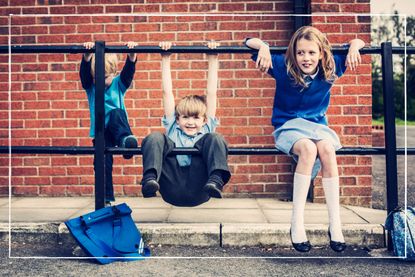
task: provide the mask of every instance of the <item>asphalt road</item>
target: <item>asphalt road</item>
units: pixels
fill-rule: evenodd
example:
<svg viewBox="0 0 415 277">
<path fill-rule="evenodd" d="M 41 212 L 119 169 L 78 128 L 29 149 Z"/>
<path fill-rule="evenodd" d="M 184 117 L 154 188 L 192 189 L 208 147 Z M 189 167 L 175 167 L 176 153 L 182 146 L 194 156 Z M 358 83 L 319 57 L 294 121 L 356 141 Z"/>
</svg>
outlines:
<svg viewBox="0 0 415 277">
<path fill-rule="evenodd" d="M 251 248 L 234 248 L 178 247 L 158 246 L 152 247 L 152 258 L 143 261 L 125 262 L 117 262 L 107 265 L 99 265 L 90 260 L 80 259 L 50 259 L 22 258 L 30 256 L 46 256 L 51 257 L 72 256 L 72 249 L 62 249 L 45 245 L 17 244 L 12 245 L 12 257 L 21 257 L 19 258 L 8 258 L 8 246 L 7 242 L 0 242 L 0 271 L 2 276 L 145 276 L 298 276 L 415 276 L 415 264 L 388 258 L 374 258 L 379 254 L 374 254 L 367 249 L 348 248 L 344 253 L 338 254 L 327 248 L 314 249 L 308 254 L 297 253 L 291 248 L 283 249 L 255 247 Z M 170 257 L 200 257 L 198 258 L 172 258 Z"/>
<path fill-rule="evenodd" d="M 407 202 L 408 206 L 415 206 L 415 155 L 407 155 L 407 170 L 405 170 L 405 156 L 398 156 L 397 162 L 398 168 L 398 203 L 400 206 L 404 206 L 405 194 L 405 171 L 407 171 Z M 386 209 L 386 173 L 385 156 L 373 156 L 372 160 L 373 164 L 372 174 L 373 178 L 372 207 L 378 209 Z M 415 126 L 408 126 L 407 131 L 407 147 L 415 147 Z M 404 147 L 404 126 L 398 126 L 396 130 L 397 138 L 397 147 Z"/>
</svg>

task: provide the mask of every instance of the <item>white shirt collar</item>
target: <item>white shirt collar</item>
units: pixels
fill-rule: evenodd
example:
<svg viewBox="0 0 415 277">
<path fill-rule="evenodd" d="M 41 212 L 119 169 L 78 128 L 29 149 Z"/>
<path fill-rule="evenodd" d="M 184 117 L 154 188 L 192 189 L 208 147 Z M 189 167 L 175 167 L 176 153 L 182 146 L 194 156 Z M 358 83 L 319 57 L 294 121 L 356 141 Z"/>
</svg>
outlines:
<svg viewBox="0 0 415 277">
<path fill-rule="evenodd" d="M 311 79 L 314 79 L 317 75 L 319 72 L 319 67 L 317 67 L 317 69 L 316 73 L 315 73 L 311 75 L 303 74 L 303 78 L 307 77 L 305 76 L 310 76 Z"/>
</svg>

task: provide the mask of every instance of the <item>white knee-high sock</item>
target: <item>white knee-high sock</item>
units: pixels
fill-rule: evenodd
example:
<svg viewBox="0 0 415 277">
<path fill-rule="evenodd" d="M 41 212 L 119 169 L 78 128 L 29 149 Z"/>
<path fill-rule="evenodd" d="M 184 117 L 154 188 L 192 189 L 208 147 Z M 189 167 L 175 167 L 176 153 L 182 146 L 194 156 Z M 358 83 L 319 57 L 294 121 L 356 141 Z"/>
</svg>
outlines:
<svg viewBox="0 0 415 277">
<path fill-rule="evenodd" d="M 336 177 L 324 178 L 322 180 L 323 187 L 328 211 L 330 228 L 331 238 L 334 241 L 340 242 L 344 242 L 344 238 L 342 232 L 340 214 L 339 191 L 339 178 L 337 175 Z"/>
<path fill-rule="evenodd" d="M 293 191 L 293 207 L 291 221 L 291 231 L 292 241 L 295 243 L 299 243 L 306 242 L 307 238 L 304 226 L 304 210 L 311 179 L 311 175 L 305 175 L 296 173 L 294 174 Z"/>
</svg>

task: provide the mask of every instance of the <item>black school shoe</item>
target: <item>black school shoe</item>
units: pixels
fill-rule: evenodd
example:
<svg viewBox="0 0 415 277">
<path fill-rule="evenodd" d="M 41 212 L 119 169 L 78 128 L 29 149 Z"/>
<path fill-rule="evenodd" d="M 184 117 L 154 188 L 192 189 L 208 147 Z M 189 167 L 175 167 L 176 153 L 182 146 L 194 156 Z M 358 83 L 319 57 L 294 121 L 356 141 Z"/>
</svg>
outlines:
<svg viewBox="0 0 415 277">
<path fill-rule="evenodd" d="M 156 197 L 156 193 L 160 188 L 160 187 L 158 183 L 155 179 L 149 179 L 142 182 L 142 194 L 144 198 Z"/>
<path fill-rule="evenodd" d="M 291 228 L 290 230 L 290 237 L 292 245 L 296 251 L 301 252 L 308 252 L 310 251 L 312 247 L 309 241 L 299 243 L 295 243 L 292 241 L 291 232 Z"/>
<path fill-rule="evenodd" d="M 203 188 L 204 191 L 208 193 L 210 197 L 215 198 L 222 198 L 221 191 L 222 191 L 222 187 L 219 185 L 213 182 L 207 182 Z"/>
<path fill-rule="evenodd" d="M 131 135 L 124 137 L 122 140 L 121 147 L 124 148 L 136 148 L 138 147 L 138 143 L 136 137 L 132 135 Z M 131 154 L 124 154 L 123 157 L 125 159 L 130 159 L 134 156 Z"/>
<path fill-rule="evenodd" d="M 331 239 L 331 235 L 330 230 L 328 230 L 328 234 L 330 241 L 330 246 L 333 251 L 338 252 L 343 252 L 346 248 L 347 246 L 345 242 L 333 241 Z"/>
</svg>

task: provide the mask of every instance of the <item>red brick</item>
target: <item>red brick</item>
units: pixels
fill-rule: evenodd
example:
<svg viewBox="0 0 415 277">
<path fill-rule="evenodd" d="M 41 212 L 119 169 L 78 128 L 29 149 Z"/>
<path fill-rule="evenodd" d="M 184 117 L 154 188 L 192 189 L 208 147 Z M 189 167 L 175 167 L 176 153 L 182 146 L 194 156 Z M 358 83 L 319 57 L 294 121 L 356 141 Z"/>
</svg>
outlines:
<svg viewBox="0 0 415 277">
<path fill-rule="evenodd" d="M 371 134 L 371 126 L 356 126 L 358 127 L 352 126 L 346 126 L 344 129 L 344 134 L 355 135 L 360 135 Z"/>
<path fill-rule="evenodd" d="M 64 6 L 54 7 L 53 6 L 49 7 L 50 10 L 50 14 L 76 14 L 76 7 L 74 6 Z"/>
<path fill-rule="evenodd" d="M 329 17 L 324 17 L 327 21 L 329 23 L 356 23 L 356 17 L 354 16 L 327 16 Z"/>
<path fill-rule="evenodd" d="M 9 0 L 9 5 L 12 6 L 35 6 L 36 4 L 36 0 Z"/>
<path fill-rule="evenodd" d="M 37 39 L 38 43 L 46 44 L 53 43 L 64 43 L 64 36 L 62 35 L 50 35 L 48 36 L 38 36 Z"/>
<path fill-rule="evenodd" d="M 370 175 L 372 174 L 372 170 L 370 166 L 357 166 L 355 167 L 343 167 L 343 174 L 348 175 L 353 175 L 351 176 L 360 175 Z"/>
<path fill-rule="evenodd" d="M 105 9 L 105 13 L 131 13 L 132 9 L 133 8 L 129 5 L 124 5 L 120 6 L 106 6 Z"/>
<path fill-rule="evenodd" d="M 247 3 L 246 6 L 246 10 L 249 11 L 270 11 L 274 10 L 274 4 L 272 3 Z M 283 8 L 284 7 L 280 6 L 284 4 L 279 3 L 277 4 L 279 9 L 283 10 Z"/>
<path fill-rule="evenodd" d="M 245 10 L 244 5 L 242 5 L 238 3 L 233 3 L 229 4 L 218 4 L 218 11 L 221 12 L 232 12 L 243 11 Z"/>
<path fill-rule="evenodd" d="M 124 195 L 129 196 L 137 196 L 141 195 L 141 187 L 137 185 L 124 185 L 126 186 L 122 186 Z"/>
<path fill-rule="evenodd" d="M 156 13 L 161 11 L 161 8 L 159 4 L 155 5 L 147 4 L 143 5 L 134 5 L 134 8 L 133 12 L 136 13 Z"/>
<path fill-rule="evenodd" d="M 264 190 L 264 185 L 260 184 L 253 184 L 251 185 L 239 185 L 235 186 L 235 192 L 241 193 L 248 192 L 246 193 L 263 192 Z"/>
<path fill-rule="evenodd" d="M 93 186 L 68 186 L 67 189 L 67 195 L 74 196 L 85 196 L 92 195 L 94 191 L 94 190 Z"/>
<path fill-rule="evenodd" d="M 92 176 L 80 176 L 80 180 L 79 183 L 83 185 L 94 185 L 95 183 L 95 178 Z"/>
<path fill-rule="evenodd" d="M 50 178 L 48 177 L 25 177 L 25 185 L 36 185 L 41 186 L 46 185 L 50 185 Z"/>
<path fill-rule="evenodd" d="M 370 11 L 370 4 L 360 4 L 355 3 L 351 4 L 342 4 L 340 5 L 341 9 L 341 12 L 350 13 L 369 13 Z"/>
<path fill-rule="evenodd" d="M 42 196 L 56 196 L 54 197 L 61 196 L 66 196 L 66 186 L 43 186 L 39 188 L 41 189 L 40 190 L 39 194 Z"/>
<path fill-rule="evenodd" d="M 41 166 L 50 165 L 50 158 L 46 157 L 25 157 L 23 161 L 25 166 Z"/>
<path fill-rule="evenodd" d="M 342 189 L 341 187 L 342 195 L 349 196 L 357 196 L 355 195 L 362 196 L 371 196 L 372 191 L 371 187 L 343 187 Z"/>
<path fill-rule="evenodd" d="M 20 196 L 18 195 L 25 196 L 37 196 L 39 193 L 39 187 L 37 186 L 14 186 L 13 185 L 12 190 L 13 195 Z"/>
<path fill-rule="evenodd" d="M 313 3 L 311 7 L 312 13 L 316 12 L 317 13 L 321 12 L 322 13 L 332 13 L 339 12 L 340 10 L 340 8 L 338 4 L 315 4 Z"/>
</svg>

